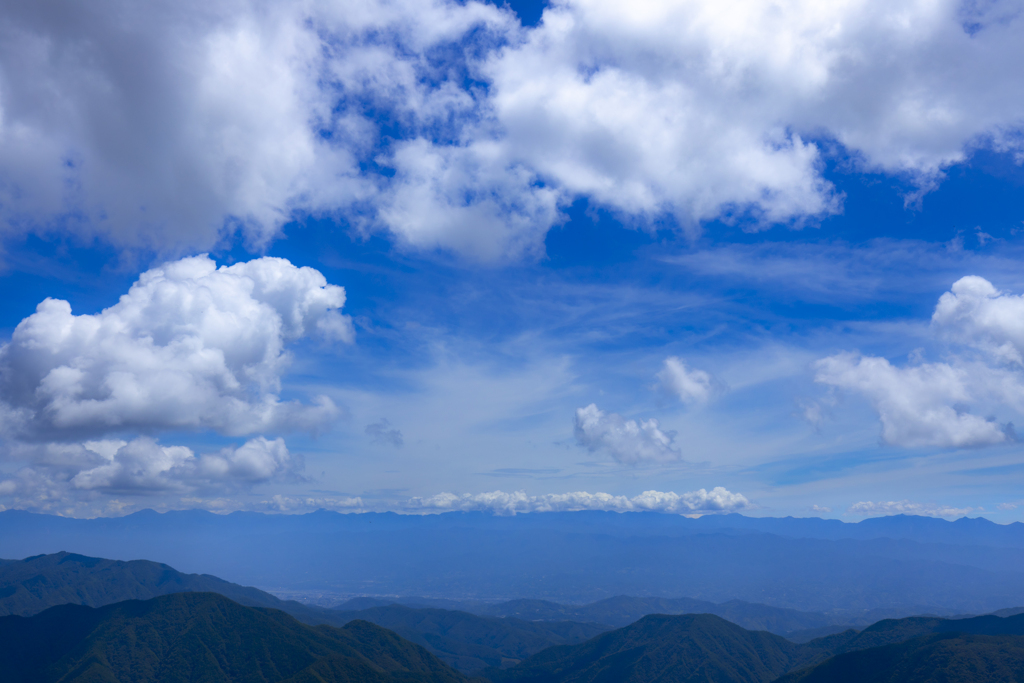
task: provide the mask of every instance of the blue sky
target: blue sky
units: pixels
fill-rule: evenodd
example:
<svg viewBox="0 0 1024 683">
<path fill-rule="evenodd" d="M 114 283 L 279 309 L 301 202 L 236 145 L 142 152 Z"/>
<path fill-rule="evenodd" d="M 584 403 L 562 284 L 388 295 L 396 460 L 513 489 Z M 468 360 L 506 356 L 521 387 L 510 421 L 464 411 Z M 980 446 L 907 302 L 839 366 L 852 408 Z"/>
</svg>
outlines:
<svg viewBox="0 0 1024 683">
<path fill-rule="evenodd" d="M 651 509 L 687 514 L 821 515 L 849 519 L 896 512 L 1018 520 L 1024 508 L 1019 432 L 1024 420 L 1024 167 L 1020 165 L 1024 86 L 1014 68 L 1022 22 L 1018 3 L 849 4 L 826 10 L 793 0 L 769 15 L 758 3 L 648 2 L 629 10 L 596 0 L 504 8 L 474 4 L 367 2 L 345 17 L 333 3 L 312 2 L 285 9 L 258 2 L 77 8 L 70 19 L 45 3 L 13 3 L 0 18 L 8 39 L 0 55 L 0 209 L 2 235 L 0 505 L 79 516 L 174 508 L 433 512 L 446 510 Z M 53 306 L 30 318 L 45 298 L 69 301 L 71 312 Z"/>
</svg>

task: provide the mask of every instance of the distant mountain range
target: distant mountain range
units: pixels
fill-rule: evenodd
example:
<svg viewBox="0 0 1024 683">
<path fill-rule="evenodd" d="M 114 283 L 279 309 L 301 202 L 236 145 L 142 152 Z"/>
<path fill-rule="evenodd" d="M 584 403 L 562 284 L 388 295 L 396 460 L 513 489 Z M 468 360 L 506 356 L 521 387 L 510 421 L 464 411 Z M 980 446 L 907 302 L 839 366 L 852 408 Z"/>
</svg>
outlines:
<svg viewBox="0 0 1024 683">
<path fill-rule="evenodd" d="M 354 621 L 344 628 L 306 626 L 282 612 L 242 606 L 216 593 L 177 593 L 143 601 L 127 601 L 96 608 L 74 605 L 54 606 L 32 617 L 0 616 L 0 674 L 5 683 L 155 683 L 185 682 L 228 683 L 255 681 L 290 683 L 463 683 L 466 679 L 421 648 L 389 631 L 363 621 Z"/>
<path fill-rule="evenodd" d="M 392 630 L 412 642 L 422 645 L 451 666 L 466 673 L 476 673 L 488 667 L 508 667 L 551 646 L 578 644 L 609 630 L 609 626 L 568 621 L 528 621 L 512 618 L 485 617 L 464 612 L 429 608 L 414 608 L 393 604 L 356 611 L 337 611 L 339 619 L 345 622 L 352 620 L 364 620 Z"/>
<path fill-rule="evenodd" d="M 666 598 L 617 596 L 585 605 L 567 605 L 544 600 L 522 599 L 492 604 L 475 601 L 438 600 L 416 597 L 383 598 L 367 597 L 353 598 L 339 605 L 334 609 L 352 612 L 394 604 L 418 608 L 430 607 L 461 611 L 484 616 L 514 618 L 529 621 L 567 621 L 607 625 L 608 629 L 628 625 L 649 614 L 675 614 L 698 613 L 714 614 L 750 630 L 763 630 L 792 638 L 814 631 L 813 635 L 805 640 L 854 627 L 861 628 L 889 615 L 884 610 L 843 623 L 835 623 L 836 617 L 827 614 L 804 612 L 735 600 L 721 604 L 689 598 Z"/>
<path fill-rule="evenodd" d="M 344 514 L 322 511 L 305 515 L 215 514 L 199 511 L 158 513 L 146 511 L 118 518 L 79 520 L 15 511 L 0 512 L 0 547 L 6 555 L 19 557 L 67 550 L 85 555 L 125 559 L 150 558 L 190 572 L 211 573 L 237 583 L 275 589 L 322 590 L 351 595 L 418 595 L 464 601 L 495 602 L 526 597 L 560 603 L 590 603 L 620 595 L 685 597 L 716 604 L 740 601 L 805 612 L 826 613 L 831 623 L 859 623 L 884 615 L 983 613 L 1024 602 L 1024 524 L 998 525 L 983 519 L 945 520 L 904 516 L 877 518 L 850 525 L 834 520 L 707 515 L 698 519 L 655 513 L 542 513 L 503 517 L 480 513 L 449 513 L 440 515 Z"/>
</svg>

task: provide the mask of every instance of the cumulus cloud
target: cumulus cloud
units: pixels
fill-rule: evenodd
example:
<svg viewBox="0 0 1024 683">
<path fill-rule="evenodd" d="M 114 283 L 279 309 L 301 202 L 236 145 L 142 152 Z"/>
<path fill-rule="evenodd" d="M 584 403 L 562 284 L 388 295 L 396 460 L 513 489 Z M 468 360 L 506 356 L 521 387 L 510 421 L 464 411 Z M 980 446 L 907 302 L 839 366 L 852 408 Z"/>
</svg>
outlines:
<svg viewBox="0 0 1024 683">
<path fill-rule="evenodd" d="M 577 442 L 592 452 L 601 451 L 606 452 L 619 462 L 631 465 L 679 460 L 682 455 L 674 445 L 674 432 L 662 432 L 656 419 L 642 421 L 626 420 L 618 414 L 601 411 L 594 403 L 576 410 L 574 432 Z"/>
<path fill-rule="evenodd" d="M 702 370 L 687 367 L 681 359 L 673 356 L 666 359 L 663 368 L 657 375 L 661 388 L 679 397 L 681 401 L 690 405 L 707 403 L 711 399 L 718 389 L 714 380 L 710 374 Z"/>
<path fill-rule="evenodd" d="M 1024 413 L 1024 297 L 997 290 L 989 281 L 977 276 L 968 276 L 956 281 L 948 292 L 940 297 L 932 317 L 930 329 L 938 341 L 949 342 L 944 362 L 925 363 L 920 350 L 913 351 L 910 365 L 897 367 L 884 358 L 862 356 L 856 353 L 840 353 L 816 362 L 816 380 L 831 387 L 861 394 L 873 404 L 881 419 L 883 440 L 896 445 L 953 447 L 990 445 L 1016 440 L 1012 420 L 1000 424 L 991 414 L 1000 413 L 1019 419 Z"/>
<path fill-rule="evenodd" d="M 823 140 L 840 142 L 862 168 L 904 175 L 926 190 L 977 144 L 1019 154 L 1024 96 L 1020 32 L 1024 16 L 1015 3 L 962 3 L 956 0 L 828 3 L 794 0 L 766 4 L 755 0 L 638 1 L 567 0 L 549 5 L 539 26 L 524 30 L 511 12 L 480 2 L 389 0 L 274 2 L 263 0 L 111 2 L 11 0 L 0 18 L 0 216 L 9 230 L 43 230 L 70 223 L 76 231 L 109 235 L 115 242 L 171 249 L 207 248 L 237 229 L 255 244 L 270 240 L 290 217 L 311 213 L 343 215 L 361 230 L 386 230 L 411 247 L 453 249 L 485 259 L 541 253 L 546 229 L 560 220 L 559 207 L 582 195 L 641 224 L 666 215 L 691 228 L 708 219 L 749 217 L 755 225 L 809 219 L 840 211 L 840 196 L 823 176 Z"/>
<path fill-rule="evenodd" d="M 280 377 L 290 360 L 285 345 L 308 335 L 332 341 L 352 341 L 350 320 L 339 312 L 346 298 L 343 288 L 328 284 L 322 274 L 312 268 L 298 268 L 282 258 L 264 258 L 219 268 L 205 255 L 169 263 L 145 272 L 118 303 L 94 315 L 74 315 L 67 301 L 47 299 L 16 327 L 10 342 L 0 348 L 0 417 L 6 437 L 27 440 L 60 440 L 125 430 L 150 431 L 169 429 L 211 430 L 235 436 L 273 429 L 316 429 L 333 419 L 338 411 L 328 397 L 317 397 L 312 404 L 279 401 Z"/>
<path fill-rule="evenodd" d="M 131 441 L 115 440 L 86 441 L 81 443 L 19 444 L 7 449 L 6 457 L 28 463 L 10 477 L 0 481 L 0 496 L 23 508 L 55 511 L 96 500 L 98 494 L 149 497 L 171 494 L 180 495 L 202 492 L 230 493 L 246 490 L 257 484 L 297 479 L 303 467 L 303 458 L 290 453 L 283 439 L 254 438 L 239 446 L 229 446 L 213 452 L 198 454 L 185 446 L 166 446 L 146 436 Z"/>
<path fill-rule="evenodd" d="M 972 507 L 960 508 L 943 505 L 914 503 L 906 500 L 901 501 L 877 502 L 857 502 L 849 508 L 847 514 L 867 517 L 872 516 L 886 516 L 900 514 L 936 517 L 962 517 L 973 511 Z"/>
<path fill-rule="evenodd" d="M 816 381 L 835 387 L 858 392 L 867 398 L 878 412 L 882 425 L 882 437 L 885 442 L 908 447 L 932 446 L 949 447 L 980 446 L 1001 443 L 1007 440 L 1007 430 L 995 422 L 957 409 L 961 405 L 970 403 L 973 399 L 967 370 L 942 363 L 896 368 L 883 358 L 865 357 L 850 353 L 844 353 L 822 359 L 816 363 Z"/>
<path fill-rule="evenodd" d="M 734 512 L 749 507 L 750 503 L 742 494 L 731 492 L 722 487 L 716 487 L 709 492 L 705 489 L 679 494 L 672 492 L 646 491 L 632 498 L 604 493 L 576 492 L 530 496 L 522 491 L 510 492 L 498 491 L 476 494 L 463 494 L 443 493 L 425 498 L 416 497 L 409 500 L 407 507 L 411 510 L 432 511 L 487 511 L 503 515 L 514 515 L 518 513 L 564 511 L 599 510 L 620 512 L 637 511 L 654 511 L 679 514 L 701 514 Z"/>
<path fill-rule="evenodd" d="M 976 276 L 967 276 L 954 283 L 949 291 L 940 297 L 931 321 L 933 329 L 946 338 L 984 352 L 996 359 L 1019 366 L 1024 365 L 1024 297 L 999 291 L 986 279 Z"/>
<path fill-rule="evenodd" d="M 400 430 L 393 428 L 390 423 L 385 417 L 379 421 L 368 425 L 365 429 L 365 433 L 370 436 L 373 443 L 389 445 L 399 448 L 404 444 L 403 436 Z"/>
</svg>

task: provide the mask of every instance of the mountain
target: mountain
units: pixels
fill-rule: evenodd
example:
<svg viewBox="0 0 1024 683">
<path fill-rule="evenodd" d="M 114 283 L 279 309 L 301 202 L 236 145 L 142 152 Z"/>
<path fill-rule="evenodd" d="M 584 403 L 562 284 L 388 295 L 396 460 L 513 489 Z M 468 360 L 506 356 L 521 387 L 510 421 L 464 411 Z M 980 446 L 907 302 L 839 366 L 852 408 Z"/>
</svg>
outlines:
<svg viewBox="0 0 1024 683">
<path fill-rule="evenodd" d="M 95 607 L 131 599 L 144 600 L 166 594 L 189 591 L 218 593 L 244 605 L 280 609 L 307 623 L 338 623 L 334 611 L 307 606 L 293 601 L 284 601 L 264 591 L 231 583 L 210 575 L 184 574 L 164 564 L 143 560 L 121 561 L 90 557 L 64 552 L 49 555 L 39 555 L 19 561 L 7 560 L 0 562 L 0 615 L 14 615 L 29 616 L 54 606 L 69 603 Z"/>
<path fill-rule="evenodd" d="M 124 562 L 84 556 L 63 552 L 0 563 L 0 615 L 14 614 L 28 616 L 53 606 L 68 603 L 97 607 L 130 599 L 145 600 L 162 595 L 183 592 L 215 592 L 247 606 L 279 609 L 308 624 L 327 624 L 339 626 L 361 619 L 398 632 L 404 637 L 424 647 L 460 671 L 474 672 L 490 666 L 500 666 L 515 663 L 552 645 L 579 643 L 611 628 L 597 625 L 549 622 L 535 623 L 512 619 L 488 618 L 462 612 L 394 606 L 356 611 L 331 610 L 280 599 L 255 588 L 240 586 L 209 575 L 183 574 L 166 565 L 142 560 Z"/>
<path fill-rule="evenodd" d="M 305 626 L 281 611 L 246 607 L 215 593 L 177 593 L 143 601 L 132 600 L 96 608 L 74 605 L 56 606 L 31 617 L 0 616 L 0 669 L 8 683 L 87 683 L 164 683 L 179 682 L 230 683 L 245 681 L 324 683 L 462 683 L 466 679 L 419 647 L 380 627 L 359 620 L 343 628 Z"/>
<path fill-rule="evenodd" d="M 589 604 L 574 606 L 539 600 L 514 600 L 486 607 L 482 613 L 497 616 L 508 616 L 531 620 L 545 620 L 558 619 L 605 624 L 614 627 L 626 626 L 649 614 L 676 614 L 697 613 L 714 614 L 749 630 L 765 630 L 782 636 L 794 631 L 830 626 L 836 619 L 825 614 L 805 612 L 736 600 L 720 603 L 688 598 L 668 598 L 617 596 Z"/>
<path fill-rule="evenodd" d="M 1005 618 L 994 615 L 988 615 L 959 619 L 946 619 L 931 617 L 915 617 L 883 620 L 866 628 L 847 640 L 842 646 L 834 649 L 838 653 L 865 649 L 902 642 L 922 635 L 953 632 L 957 633 L 991 635 L 1024 635 L 1024 614 L 1017 614 Z"/>
<path fill-rule="evenodd" d="M 736 683 L 768 683 L 792 668 L 802 648 L 774 634 L 748 631 L 713 615 L 684 615 L 680 616 L 650 615 L 630 626 L 607 633 L 581 645 L 550 648 L 510 669 L 484 672 L 495 683 L 553 683 L 560 682 L 585 683 L 611 681 L 618 683 L 672 683 L 697 680 Z"/>
<path fill-rule="evenodd" d="M 767 683 L 788 672 L 818 664 L 833 657 L 895 645 L 919 638 L 951 633 L 983 635 L 987 637 L 1021 637 L 1024 632 L 1024 614 L 1005 618 L 991 615 L 958 620 L 924 617 L 882 621 L 860 632 L 851 630 L 798 644 L 766 632 L 747 631 L 712 614 L 680 615 L 650 615 L 627 627 L 606 633 L 580 645 L 549 648 L 507 670 L 488 670 L 484 673 L 495 683 L 583 683 L 605 681 L 677 683 L 693 681 L 712 681 L 720 683 Z M 870 681 L 886 679 L 863 678 L 854 680 Z"/>
<path fill-rule="evenodd" d="M 881 683 L 935 683 L 1024 682 L 1024 636 L 1002 636 L 941 633 L 915 638 L 905 642 L 862 650 L 836 656 L 820 664 L 782 677 L 776 683 L 862 683 L 866 681 Z"/>
<path fill-rule="evenodd" d="M 888 610 L 887 615 L 983 613 L 1024 603 L 1024 525 L 999 525 L 983 520 L 942 521 L 908 516 L 853 524 L 821 519 L 759 519 L 733 515 L 709 515 L 696 519 L 658 513 L 557 512 L 508 516 L 455 512 L 436 515 L 345 514 L 323 511 L 302 515 L 270 515 L 240 512 L 221 516 L 201 511 L 141 512 L 123 517 L 80 520 L 8 510 L 0 513 L 0 546 L 9 557 L 64 551 L 125 560 L 146 557 L 187 572 L 210 573 L 239 584 L 350 595 L 383 594 L 489 602 L 527 597 L 562 603 L 590 603 L 619 595 L 687 597 L 718 604 L 734 600 L 805 612 L 827 612 L 838 624 L 859 620 L 874 610 Z"/>
<path fill-rule="evenodd" d="M 343 620 L 364 620 L 393 631 L 410 641 L 423 646 L 444 662 L 465 673 L 474 673 L 489 667 L 508 667 L 551 646 L 578 644 L 610 629 L 606 626 L 565 621 L 532 622 L 511 618 L 485 617 L 458 611 L 424 608 L 417 609 L 395 604 L 351 612 L 338 612 Z"/>
</svg>

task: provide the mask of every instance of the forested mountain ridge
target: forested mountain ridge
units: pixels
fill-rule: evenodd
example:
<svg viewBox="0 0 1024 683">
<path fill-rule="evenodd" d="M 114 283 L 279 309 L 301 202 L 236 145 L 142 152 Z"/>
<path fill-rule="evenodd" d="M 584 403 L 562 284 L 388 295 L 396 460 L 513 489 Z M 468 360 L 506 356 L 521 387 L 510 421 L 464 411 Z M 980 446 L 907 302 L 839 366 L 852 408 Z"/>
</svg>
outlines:
<svg viewBox="0 0 1024 683">
<path fill-rule="evenodd" d="M 342 626 L 354 620 L 364 620 L 397 631 L 404 637 L 423 646 L 449 664 L 464 672 L 475 672 L 487 667 L 513 664 L 552 645 L 578 643 L 612 628 L 607 626 L 566 622 L 535 623 L 521 620 L 486 617 L 451 610 L 413 609 L 397 606 L 345 612 L 285 601 L 256 588 L 240 586 L 209 575 L 184 574 L 166 565 L 144 560 L 116 561 L 62 552 L 0 563 L 0 616 L 10 614 L 29 616 L 54 606 L 68 603 L 96 607 L 132 599 L 141 600 L 178 592 L 215 592 L 246 606 L 279 609 L 308 624 Z"/>
<path fill-rule="evenodd" d="M 97 681 L 124 683 L 167 683 L 182 681 L 202 681 L 206 683 L 240 683 L 244 681 L 346 683 L 461 683 L 467 679 L 422 649 L 389 631 L 363 621 L 355 621 L 343 628 L 304 625 L 281 611 L 242 606 L 218 594 L 189 592 L 165 595 L 145 601 L 132 600 L 96 608 L 74 605 L 56 606 L 32 617 L 0 616 L 0 670 L 6 683 L 82 683 Z"/>
<path fill-rule="evenodd" d="M 975 641 L 966 636 L 975 634 L 1005 639 L 999 642 L 1016 652 L 1017 644 L 1024 642 L 1024 615 L 1006 617 L 987 616 L 955 620 L 924 617 L 882 621 L 860 632 L 853 630 L 798 644 L 766 632 L 748 631 L 713 615 L 650 615 L 627 627 L 606 633 L 580 645 L 550 648 L 506 670 L 489 670 L 484 673 L 495 683 L 595 683 L 612 680 L 624 683 L 712 681 L 719 683 L 770 683 L 784 674 L 820 664 L 823 672 L 832 671 L 826 665 L 832 658 L 862 651 L 874 651 L 912 641 L 959 633 L 965 637 L 961 644 L 947 643 L 938 649 L 968 648 L 967 659 L 978 659 L 989 641 Z M 1008 664 L 1017 655 L 1008 655 L 1000 666 Z M 851 679 L 866 682 L 875 678 Z M 828 681 L 826 676 L 813 681 Z"/>
<path fill-rule="evenodd" d="M 96 607 L 132 599 L 143 600 L 172 593 L 193 591 L 218 593 L 244 605 L 280 609 L 307 623 L 332 623 L 333 612 L 292 601 L 285 601 L 261 590 L 232 583 L 211 575 L 182 573 L 167 565 L 146 560 L 121 561 L 90 557 L 66 552 L 60 552 L 48 555 L 39 555 L 20 560 L 5 560 L 0 563 L 0 616 L 11 615 L 30 616 L 51 607 L 68 603 Z"/>
<path fill-rule="evenodd" d="M 1017 635 L 983 635 L 943 632 L 915 638 L 899 643 L 850 652 L 833 657 L 817 665 L 788 674 L 778 679 L 777 683 L 1018 683 L 1024 681 L 1024 637 Z"/>
</svg>

